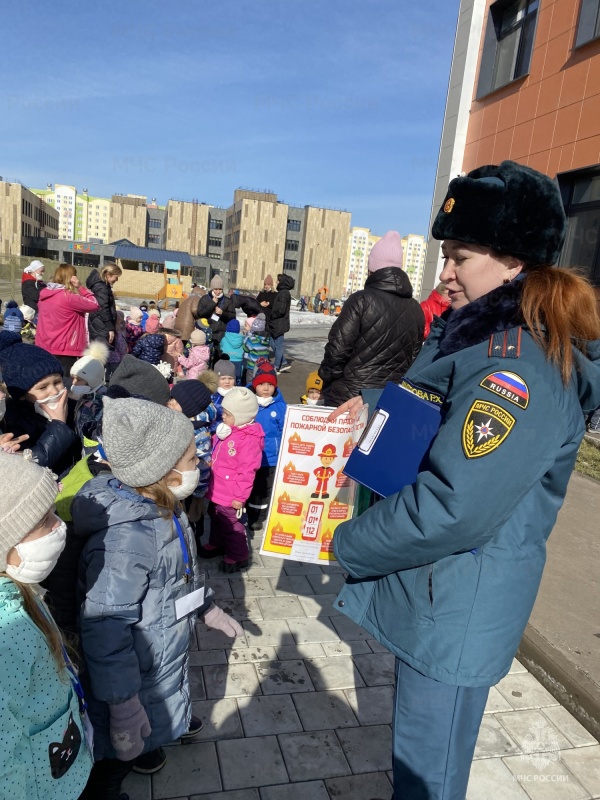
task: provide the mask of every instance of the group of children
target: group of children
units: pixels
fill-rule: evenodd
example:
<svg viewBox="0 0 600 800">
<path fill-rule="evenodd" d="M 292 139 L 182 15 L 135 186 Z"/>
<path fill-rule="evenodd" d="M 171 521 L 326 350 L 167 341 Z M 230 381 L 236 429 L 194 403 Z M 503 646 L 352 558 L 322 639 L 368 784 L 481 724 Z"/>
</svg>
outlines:
<svg viewBox="0 0 600 800">
<path fill-rule="evenodd" d="M 200 329 L 191 333 L 191 354 L 176 357 L 186 376 L 169 384 L 158 369 L 135 353 L 137 346 L 160 330 L 160 318 L 150 310 L 134 309 L 120 323 L 127 350 L 111 370 L 109 349 L 95 341 L 70 370 L 71 386 L 66 390 L 61 363 L 43 348 L 23 343 L 17 332 L 0 331 L 0 378 L 9 396 L 0 391 L 0 481 L 7 488 L 0 505 L 0 657 L 6 666 L 1 677 L 0 773 L 15 787 L 15 796 L 42 797 L 118 798 L 122 781 L 129 770 L 153 773 L 167 761 L 162 745 L 199 734 L 201 722 L 192 716 L 187 684 L 188 654 L 196 617 L 231 637 L 241 634 L 241 626 L 214 603 L 211 589 L 202 592 L 197 557 L 221 559 L 220 570 L 233 574 L 249 565 L 249 538 L 265 521 L 287 410 L 267 348 L 262 315 L 247 322 L 245 334 L 232 325 L 213 371 L 208 366 L 206 335 Z M 319 403 L 320 377 L 311 374 L 303 402 Z M 74 635 L 74 652 L 65 648 L 61 630 Z M 34 709 L 37 686 L 44 685 L 45 703 Z M 202 544 L 205 513 L 210 519 L 209 540 Z M 203 357 L 196 364 L 189 361 L 197 348 Z M 23 673 L 33 676 L 28 685 L 18 679 Z M 236 385 L 247 374 L 248 386 Z"/>
</svg>

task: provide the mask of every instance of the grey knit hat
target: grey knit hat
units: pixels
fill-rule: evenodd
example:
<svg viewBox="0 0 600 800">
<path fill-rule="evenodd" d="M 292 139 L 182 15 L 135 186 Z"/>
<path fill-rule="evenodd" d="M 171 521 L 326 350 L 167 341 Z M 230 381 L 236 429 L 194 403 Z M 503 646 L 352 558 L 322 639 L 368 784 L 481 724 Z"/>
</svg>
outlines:
<svg viewBox="0 0 600 800">
<path fill-rule="evenodd" d="M 235 367 L 232 361 L 223 358 L 216 362 L 214 366 L 214 370 L 219 376 L 219 378 L 225 376 L 235 378 Z"/>
<path fill-rule="evenodd" d="M 8 552 L 22 540 L 44 517 L 54 504 L 58 489 L 55 477 L 49 469 L 41 467 L 31 460 L 26 460 L 20 455 L 6 453 L 0 449 L 0 484 L 2 488 L 0 495 L 0 572 L 6 570 L 6 559 Z"/>
<path fill-rule="evenodd" d="M 193 423 L 181 413 L 161 406 L 154 402 L 134 398 L 116 399 L 104 397 L 102 430 L 103 446 L 112 472 L 118 480 L 132 487 L 148 486 L 158 481 L 168 473 L 184 454 L 194 437 Z"/>
<path fill-rule="evenodd" d="M 224 397 L 221 405 L 222 409 L 227 411 L 232 414 L 235 420 L 235 426 L 238 427 L 245 425 L 254 421 L 258 412 L 258 401 L 255 393 L 245 387 L 234 387 Z"/>
<path fill-rule="evenodd" d="M 126 354 L 113 374 L 110 381 L 110 387 L 119 386 L 125 389 L 129 394 L 142 396 L 158 404 L 166 406 L 170 398 L 170 389 L 167 381 L 161 373 L 152 364 L 138 359 L 134 355 Z"/>
</svg>

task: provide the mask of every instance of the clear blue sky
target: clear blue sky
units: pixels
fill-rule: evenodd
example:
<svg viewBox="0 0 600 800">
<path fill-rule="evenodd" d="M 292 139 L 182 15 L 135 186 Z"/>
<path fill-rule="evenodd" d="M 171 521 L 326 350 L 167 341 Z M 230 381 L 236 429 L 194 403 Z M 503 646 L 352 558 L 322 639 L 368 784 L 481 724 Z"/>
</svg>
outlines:
<svg viewBox="0 0 600 800">
<path fill-rule="evenodd" d="M 228 3 L 151 0 L 103 0 L 99 3 L 33 0 L 27 4 L 7 3 L 2 14 L 3 83 L 8 89 L 0 101 L 1 130 L 0 175 L 37 188 L 60 181 L 97 195 L 141 193 L 163 204 L 170 198 L 193 199 L 227 207 L 237 186 L 273 190 L 287 203 L 350 209 L 354 225 L 366 225 L 381 234 L 390 228 L 426 235 L 459 0 L 236 0 Z"/>
</svg>

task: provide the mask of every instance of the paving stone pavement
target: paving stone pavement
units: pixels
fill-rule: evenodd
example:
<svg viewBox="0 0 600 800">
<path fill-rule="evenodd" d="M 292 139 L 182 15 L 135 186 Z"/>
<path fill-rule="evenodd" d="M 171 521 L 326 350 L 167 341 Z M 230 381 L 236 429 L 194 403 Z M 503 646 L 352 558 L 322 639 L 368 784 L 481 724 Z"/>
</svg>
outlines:
<svg viewBox="0 0 600 800">
<path fill-rule="evenodd" d="M 234 640 L 199 623 L 190 661 L 191 688 L 194 713 L 202 718 L 205 728 L 193 743 L 169 745 L 167 766 L 154 776 L 130 775 L 122 786 L 132 800 L 364 800 L 391 798 L 391 729 L 394 659 L 386 650 L 331 605 L 344 578 L 338 565 L 322 567 L 255 555 L 249 571 L 228 579 L 218 572 L 216 562 L 201 562 L 220 605 L 242 623 L 244 635 Z M 491 690 L 476 749 L 466 800 L 584 800 L 600 797 L 600 744 L 515 660 L 509 674 Z"/>
</svg>

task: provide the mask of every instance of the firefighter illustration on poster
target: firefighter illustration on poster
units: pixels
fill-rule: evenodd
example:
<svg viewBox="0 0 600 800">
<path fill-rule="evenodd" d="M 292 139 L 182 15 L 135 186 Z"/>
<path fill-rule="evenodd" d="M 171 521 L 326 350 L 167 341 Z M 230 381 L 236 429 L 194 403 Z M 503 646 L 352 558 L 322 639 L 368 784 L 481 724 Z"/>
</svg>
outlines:
<svg viewBox="0 0 600 800">
<path fill-rule="evenodd" d="M 330 478 L 335 474 L 335 470 L 331 466 L 336 456 L 336 450 L 335 446 L 331 444 L 327 444 L 323 448 L 322 452 L 318 456 L 321 462 L 321 466 L 315 469 L 313 473 L 317 480 L 316 491 L 311 494 L 311 498 L 318 498 L 325 499 L 329 498 L 328 485 Z"/>
</svg>

